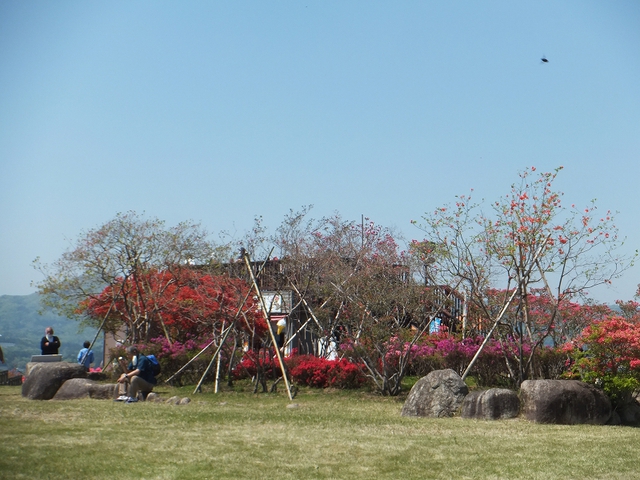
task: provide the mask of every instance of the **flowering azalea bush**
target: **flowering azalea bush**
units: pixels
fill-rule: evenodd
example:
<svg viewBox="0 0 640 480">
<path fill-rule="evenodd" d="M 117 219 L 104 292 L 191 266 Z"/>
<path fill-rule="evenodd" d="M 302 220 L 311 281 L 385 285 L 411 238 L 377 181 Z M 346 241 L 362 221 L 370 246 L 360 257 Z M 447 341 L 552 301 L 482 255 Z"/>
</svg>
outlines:
<svg viewBox="0 0 640 480">
<path fill-rule="evenodd" d="M 360 388 L 366 381 L 366 380 L 359 367 L 355 364 L 346 359 L 342 359 L 330 360 L 323 358 L 310 355 L 302 355 L 304 356 L 293 357 L 295 364 L 290 367 L 291 375 L 294 381 L 301 385 L 307 385 L 312 387 L 325 388 L 330 387 L 342 389 Z"/>
<path fill-rule="evenodd" d="M 623 404 L 630 400 L 634 392 L 640 388 L 640 325 L 626 320 L 622 317 L 615 317 L 594 323 L 584 330 L 571 352 L 574 361 L 573 368 L 573 374 L 584 381 L 601 386 L 611 399 L 615 406 Z"/>
<path fill-rule="evenodd" d="M 244 354 L 242 359 L 234 367 L 232 371 L 233 378 L 237 380 L 256 377 L 259 373 L 265 375 L 266 379 L 273 380 L 282 374 L 281 373 L 277 359 L 264 348 L 259 350 L 250 350 Z"/>
<path fill-rule="evenodd" d="M 452 369 L 461 375 L 481 345 L 483 337 L 461 339 L 447 331 L 424 335 L 414 344 L 399 336 L 391 338 L 385 346 L 384 366 L 391 375 L 404 354 L 409 353 L 409 363 L 408 374 L 421 377 L 435 370 Z M 349 389 L 363 387 L 368 381 L 365 367 L 347 359 L 331 360 L 310 355 L 299 355 L 294 351 L 292 355 L 283 359 L 293 382 L 313 387 Z M 479 386 L 492 387 L 513 387 L 513 371 L 507 367 L 507 362 L 516 363 L 519 345 L 515 342 L 492 340 L 488 342 L 475 364 L 471 373 Z M 155 354 L 162 366 L 162 377 L 168 378 L 189 362 L 209 343 L 210 339 L 191 337 L 184 342 L 168 343 L 164 337 L 158 337 L 146 345 L 136 345 L 144 354 Z M 272 350 L 262 348 L 243 352 L 236 352 L 237 357 L 233 363 L 231 373 L 231 380 L 254 378 L 260 381 L 275 380 L 281 376 L 281 370 Z M 533 378 L 559 378 L 576 364 L 568 361 L 571 353 L 562 348 L 539 347 Z M 209 365 L 215 349 L 211 348 L 199 356 L 174 380 L 179 384 L 193 384 L 199 381 Z M 223 349 L 222 362 L 222 372 L 228 371 L 229 366 L 228 349 Z M 348 353 L 355 347 L 344 342 L 340 347 L 343 353 Z M 125 355 L 124 348 L 111 350 L 116 357 Z M 531 346 L 525 343 L 522 347 L 527 355 Z M 210 369 L 208 381 L 213 379 L 214 369 Z"/>
<path fill-rule="evenodd" d="M 87 298 L 78 305 L 76 313 L 99 319 L 107 318 L 106 329 L 115 332 L 124 325 L 132 336 L 134 342 L 146 341 L 154 335 L 163 334 L 170 341 L 187 342 L 191 336 L 207 336 L 212 328 L 218 329 L 221 324 L 235 317 L 242 299 L 242 313 L 247 322 L 239 322 L 239 328 L 262 337 L 266 332 L 266 324 L 256 307 L 256 303 L 252 296 L 247 296 L 250 286 L 242 280 L 224 275 L 212 275 L 190 268 L 152 269 L 124 278 L 117 278 L 114 284 L 107 286 L 100 295 Z"/>
<path fill-rule="evenodd" d="M 293 355 L 283 359 L 293 381 L 298 384 L 318 388 L 325 388 L 329 387 L 343 389 L 358 388 L 364 385 L 366 379 L 357 365 L 345 359 L 331 360 L 311 355 Z M 268 355 L 263 355 L 261 351 L 257 353 L 248 352 L 233 370 L 234 379 L 250 378 L 255 377 L 261 368 L 269 379 L 274 379 L 281 375 L 279 365 L 276 358 Z"/>
<path fill-rule="evenodd" d="M 423 376 L 434 370 L 452 369 L 461 375 L 477 352 L 484 339 L 480 337 L 461 339 L 447 332 L 425 335 L 415 344 L 411 345 L 407 342 L 400 342 L 396 337 L 389 341 L 394 344 L 387 355 L 387 364 L 392 365 L 408 350 L 410 351 L 409 375 Z M 509 361 L 513 366 L 518 360 L 518 344 L 514 341 L 501 341 L 490 339 L 475 364 L 471 373 L 476 379 L 479 386 L 513 386 L 513 378 L 507 365 Z M 535 376 L 542 378 L 559 378 L 566 370 L 567 354 L 558 348 L 540 347 L 538 351 Z M 522 348 L 526 356 L 530 353 L 531 347 L 530 343 L 523 343 Z"/>
</svg>

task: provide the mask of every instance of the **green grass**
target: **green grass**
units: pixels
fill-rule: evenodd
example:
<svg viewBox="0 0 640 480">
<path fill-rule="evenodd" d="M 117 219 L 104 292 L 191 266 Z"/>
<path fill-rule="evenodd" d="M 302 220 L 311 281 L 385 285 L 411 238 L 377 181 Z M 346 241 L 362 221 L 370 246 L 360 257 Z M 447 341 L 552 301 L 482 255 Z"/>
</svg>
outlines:
<svg viewBox="0 0 640 480">
<path fill-rule="evenodd" d="M 20 387 L 0 387 L 0 479 L 355 479 L 387 478 L 506 479 L 640 479 L 640 469 L 637 464 L 637 449 L 640 444 L 640 429 L 626 427 L 537 425 L 519 419 L 491 422 L 464 420 L 460 418 L 434 419 L 401 417 L 402 399 L 380 397 L 363 392 L 322 391 L 302 389 L 294 401 L 298 408 L 287 408 L 291 403 L 285 393 L 254 395 L 248 391 L 192 394 L 193 387 L 178 389 L 162 386 L 157 389 L 164 399 L 174 395 L 189 396 L 193 402 L 185 406 L 150 403 L 125 404 L 104 400 L 32 401 L 21 398 Z"/>
</svg>

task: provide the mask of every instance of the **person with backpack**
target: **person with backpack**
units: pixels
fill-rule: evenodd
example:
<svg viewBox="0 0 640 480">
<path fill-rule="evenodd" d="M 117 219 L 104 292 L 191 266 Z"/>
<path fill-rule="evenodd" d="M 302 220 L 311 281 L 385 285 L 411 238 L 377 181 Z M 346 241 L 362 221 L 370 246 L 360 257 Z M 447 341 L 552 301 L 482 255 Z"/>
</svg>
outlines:
<svg viewBox="0 0 640 480">
<path fill-rule="evenodd" d="M 122 392 L 126 387 L 126 393 L 119 396 L 116 400 L 130 403 L 138 401 L 138 393 L 142 392 L 146 394 L 150 393 L 157 382 L 154 373 L 154 366 L 151 360 L 139 352 L 138 348 L 134 346 L 130 346 L 125 349 L 130 361 L 125 372 L 120 377 L 117 382 L 121 385 Z"/>
</svg>

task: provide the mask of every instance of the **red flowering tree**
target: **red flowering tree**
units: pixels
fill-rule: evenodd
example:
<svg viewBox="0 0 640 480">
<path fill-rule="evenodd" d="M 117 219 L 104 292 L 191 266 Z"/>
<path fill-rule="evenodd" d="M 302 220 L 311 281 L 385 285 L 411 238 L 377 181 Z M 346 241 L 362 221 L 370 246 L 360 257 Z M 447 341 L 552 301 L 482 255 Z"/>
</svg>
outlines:
<svg viewBox="0 0 640 480">
<path fill-rule="evenodd" d="M 575 339 L 591 323 L 611 317 L 613 313 L 610 307 L 589 301 L 581 303 L 572 301 L 567 297 L 563 297 L 559 300 L 550 297 L 547 290 L 532 288 L 528 296 L 528 302 L 530 325 L 530 332 L 529 339 L 535 342 L 544 341 L 555 346 L 560 346 Z M 510 292 L 493 289 L 486 291 L 487 303 L 492 314 L 497 314 L 503 306 L 503 299 L 514 293 Z M 518 302 L 511 302 L 503 315 L 504 323 L 514 323 L 518 321 L 519 307 Z"/>
<path fill-rule="evenodd" d="M 236 317 L 238 330 L 252 336 L 262 337 L 266 331 L 266 324 L 258 313 L 252 296 L 248 295 L 249 287 L 244 281 L 224 275 L 215 276 L 185 266 L 167 271 L 154 270 L 138 274 L 127 279 L 120 279 L 116 285 L 106 287 L 102 293 L 81 303 L 80 307 L 86 315 L 98 319 L 107 318 L 109 330 L 117 330 L 124 326 L 133 342 L 146 341 L 159 335 L 164 335 L 169 343 L 176 341 L 184 342 L 187 338 L 212 337 L 220 330 L 223 323 L 230 324 Z"/>
<path fill-rule="evenodd" d="M 574 349 L 573 353 L 575 360 L 575 370 L 582 380 L 601 385 L 612 400 L 617 405 L 628 402 L 634 392 L 640 388 L 640 324 L 627 321 L 624 317 L 615 317 L 597 322 L 587 327 L 579 338 L 577 344 L 582 347 Z"/>
<path fill-rule="evenodd" d="M 184 272 L 183 266 L 191 264 L 207 265 L 228 254 L 228 249 L 214 245 L 207 240 L 207 234 L 199 225 L 188 222 L 181 223 L 174 227 L 166 227 L 163 221 L 154 218 L 148 219 L 134 212 L 127 212 L 94 229 L 82 234 L 73 246 L 51 265 L 42 265 L 37 259 L 34 264 L 45 276 L 44 280 L 36 285 L 45 305 L 70 318 L 88 319 L 97 327 L 102 319 L 99 314 L 106 315 L 110 307 L 115 308 L 120 316 L 128 319 L 133 342 L 146 341 L 154 334 L 154 323 L 160 323 L 160 333 L 164 330 L 162 315 L 166 310 L 168 304 L 175 296 L 175 288 Z M 114 329 L 116 325 L 107 323 L 107 327 Z"/>
<path fill-rule="evenodd" d="M 534 167 L 521 173 L 519 182 L 512 185 L 509 193 L 491 204 L 493 214 L 488 214 L 468 196 L 459 196 L 455 205 L 442 207 L 423 217 L 424 222 L 418 226 L 426 233 L 429 246 L 433 246 L 435 263 L 430 268 L 440 283 L 464 285 L 472 309 L 484 322 L 465 326 L 489 337 L 494 332 L 501 338 L 514 339 L 521 345 L 532 343 L 533 347 L 528 354 L 522 347 L 512 374 L 516 386 L 529 377 L 537 349 L 558 325 L 562 308 L 586 295 L 589 289 L 601 284 L 609 283 L 631 264 L 631 259 L 615 254 L 620 246 L 611 211 L 598 216 L 595 203 L 583 209 L 562 206 L 562 194 L 553 189 L 553 183 L 561 168 L 549 173 L 537 173 Z M 547 303 L 545 316 L 533 315 L 532 294 L 536 289 L 545 292 Z"/>
</svg>

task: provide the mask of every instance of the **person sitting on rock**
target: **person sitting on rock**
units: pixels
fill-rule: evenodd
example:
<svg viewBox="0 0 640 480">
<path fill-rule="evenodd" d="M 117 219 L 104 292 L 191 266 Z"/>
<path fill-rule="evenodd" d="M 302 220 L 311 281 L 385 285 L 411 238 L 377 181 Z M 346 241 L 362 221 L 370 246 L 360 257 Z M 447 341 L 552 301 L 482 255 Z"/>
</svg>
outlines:
<svg viewBox="0 0 640 480">
<path fill-rule="evenodd" d="M 79 352 L 77 356 L 77 362 L 82 365 L 84 365 L 86 370 L 88 371 L 90 370 L 90 366 L 94 361 L 94 354 L 92 350 L 90 350 L 91 343 L 88 341 L 83 342 L 83 348 Z"/>
<path fill-rule="evenodd" d="M 120 385 L 119 392 L 121 395 L 115 400 L 120 401 L 125 401 L 129 403 L 138 401 L 138 393 L 142 391 L 145 395 L 151 392 L 157 381 L 154 376 L 151 362 L 146 356 L 139 352 L 138 348 L 134 346 L 130 346 L 125 349 L 130 361 L 125 371 L 117 381 Z M 126 395 L 124 391 L 126 388 Z"/>
</svg>

